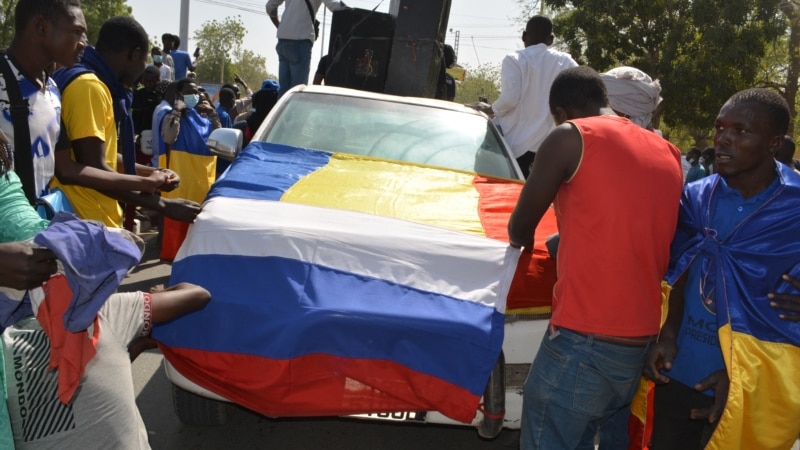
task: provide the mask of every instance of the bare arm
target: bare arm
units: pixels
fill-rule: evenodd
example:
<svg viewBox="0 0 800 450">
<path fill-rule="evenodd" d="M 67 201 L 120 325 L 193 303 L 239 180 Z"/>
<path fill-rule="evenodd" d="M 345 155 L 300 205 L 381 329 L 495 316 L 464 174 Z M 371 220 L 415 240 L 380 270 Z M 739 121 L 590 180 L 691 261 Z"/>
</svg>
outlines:
<svg viewBox="0 0 800 450">
<path fill-rule="evenodd" d="M 277 8 L 280 3 L 269 1 L 266 5 L 266 12 L 271 21 L 277 29 L 280 25 L 280 21 L 278 17 L 278 13 Z"/>
<path fill-rule="evenodd" d="M 103 141 L 95 137 L 90 137 L 72 141 L 73 150 L 77 161 L 72 161 L 66 150 L 56 151 L 56 174 L 61 182 L 67 184 L 74 184 L 94 189 L 111 198 L 157 211 L 173 219 L 186 222 L 193 222 L 201 208 L 197 203 L 182 199 L 165 199 L 159 196 L 143 191 L 138 181 L 142 179 L 149 180 L 153 177 L 157 179 L 161 186 L 168 181 L 168 172 L 155 172 L 149 177 L 141 177 L 134 175 L 120 174 L 109 167 L 104 160 L 105 146 Z"/>
<path fill-rule="evenodd" d="M 151 294 L 152 304 L 152 324 L 164 323 L 181 316 L 204 308 L 210 300 L 211 296 L 207 290 L 199 286 L 188 283 L 181 283 L 166 289 L 159 287 L 153 289 Z M 128 348 L 131 362 L 145 350 L 157 348 L 157 342 L 150 335 L 136 338 L 129 343 Z"/>
<path fill-rule="evenodd" d="M 516 206 L 511 215 L 508 226 L 510 245 L 518 247 L 525 247 L 528 252 L 532 250 L 533 235 L 536 227 L 555 197 L 561 184 L 567 180 L 575 173 L 582 154 L 582 142 L 579 132 L 570 124 L 565 124 L 558 127 L 547 136 L 538 151 L 533 165 L 533 169 L 523 188 Z"/>
<path fill-rule="evenodd" d="M 676 282 L 670 293 L 667 319 L 661 329 L 657 342 L 649 348 L 645 358 L 643 373 L 645 377 L 657 383 L 665 383 L 670 381 L 669 377 L 659 372 L 663 369 L 669 370 L 678 352 L 678 348 L 676 343 L 679 331 L 683 318 L 686 282 L 687 276 L 685 272 Z"/>
<path fill-rule="evenodd" d="M 204 308 L 211 298 L 211 294 L 205 289 L 199 286 L 188 283 L 180 283 L 164 290 L 152 293 L 152 320 L 154 324 L 164 323 L 191 312 Z"/>
<path fill-rule="evenodd" d="M 167 172 L 156 173 L 151 171 L 147 176 L 129 175 L 121 174 L 109 167 L 104 160 L 84 154 L 78 162 L 71 158 L 68 148 L 55 151 L 55 174 L 61 183 L 68 185 L 78 185 L 102 191 L 109 190 L 132 190 L 150 193 L 156 192 L 169 181 Z M 89 146 L 95 149 L 99 146 L 104 153 L 105 145 L 100 139 L 93 137 L 74 141 L 73 145 Z"/>
</svg>

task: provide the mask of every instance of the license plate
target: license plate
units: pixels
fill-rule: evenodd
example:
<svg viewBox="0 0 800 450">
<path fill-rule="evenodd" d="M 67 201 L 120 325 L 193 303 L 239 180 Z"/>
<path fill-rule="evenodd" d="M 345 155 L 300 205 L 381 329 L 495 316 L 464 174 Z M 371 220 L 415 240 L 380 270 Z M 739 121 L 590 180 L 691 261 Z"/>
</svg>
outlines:
<svg viewBox="0 0 800 450">
<path fill-rule="evenodd" d="M 416 412 L 391 412 L 389 413 L 372 413 L 351 415 L 350 417 L 379 420 L 398 421 L 424 421 L 424 413 Z"/>
</svg>

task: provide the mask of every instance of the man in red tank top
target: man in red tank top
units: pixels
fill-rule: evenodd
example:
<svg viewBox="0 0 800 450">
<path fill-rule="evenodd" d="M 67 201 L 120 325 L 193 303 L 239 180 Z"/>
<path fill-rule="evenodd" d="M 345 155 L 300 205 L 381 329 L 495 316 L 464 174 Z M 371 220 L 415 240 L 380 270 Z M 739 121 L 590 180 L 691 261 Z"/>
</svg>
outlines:
<svg viewBox="0 0 800 450">
<path fill-rule="evenodd" d="M 659 329 L 661 308 L 661 280 L 667 268 L 671 240 L 674 235 L 683 180 L 679 149 L 655 134 L 615 114 L 609 106 L 605 86 L 598 73 L 586 66 L 564 70 L 555 80 L 550 91 L 550 109 L 558 126 L 543 142 L 509 223 L 510 244 L 531 249 L 534 228 L 553 202 L 559 224 L 558 280 L 554 289 L 551 327 L 534 361 L 525 384 L 521 440 L 522 449 L 591 448 L 597 428 L 614 413 L 628 406 L 638 384 L 646 350 Z"/>
</svg>

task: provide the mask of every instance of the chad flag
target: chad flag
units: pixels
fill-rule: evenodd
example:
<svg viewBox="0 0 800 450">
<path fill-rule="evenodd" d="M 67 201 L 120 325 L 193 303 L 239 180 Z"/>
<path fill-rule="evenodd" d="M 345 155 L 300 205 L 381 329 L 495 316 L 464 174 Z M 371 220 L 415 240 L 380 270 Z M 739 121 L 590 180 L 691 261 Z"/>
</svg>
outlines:
<svg viewBox="0 0 800 450">
<path fill-rule="evenodd" d="M 528 257 L 524 269 L 516 273 L 520 253 L 503 242 L 507 220 L 522 183 L 489 179 L 468 173 L 370 158 L 258 143 L 249 146 L 214 187 L 174 262 L 171 284 L 187 280 L 211 290 L 212 302 L 203 310 L 153 329 L 165 356 L 180 373 L 198 385 L 260 413 L 272 416 L 340 415 L 372 412 L 437 410 L 461 422 L 472 422 L 491 370 L 500 353 L 507 300 L 513 284 L 529 273 L 547 272 L 543 250 Z M 529 303 L 524 307 L 547 307 L 552 283 L 540 292 L 527 298 L 542 298 L 541 304 Z M 549 279 L 539 274 L 536 283 Z"/>
</svg>

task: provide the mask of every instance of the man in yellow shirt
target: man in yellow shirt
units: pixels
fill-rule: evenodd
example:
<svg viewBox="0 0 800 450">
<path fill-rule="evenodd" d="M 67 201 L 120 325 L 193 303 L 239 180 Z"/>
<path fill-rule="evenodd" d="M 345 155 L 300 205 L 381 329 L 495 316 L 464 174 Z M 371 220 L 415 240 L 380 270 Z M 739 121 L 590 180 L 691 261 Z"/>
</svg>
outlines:
<svg viewBox="0 0 800 450">
<path fill-rule="evenodd" d="M 131 86 L 144 70 L 149 49 L 147 32 L 132 17 L 114 17 L 105 22 L 100 31 L 96 47 L 86 47 L 81 63 L 72 68 L 60 70 L 53 75 L 62 90 L 62 119 L 64 123 L 61 142 L 69 141 L 69 145 L 61 144 L 57 147 L 55 170 L 57 179 L 52 183 L 65 192 L 77 214 L 82 218 L 100 221 L 107 226 L 122 227 L 123 219 L 119 201 L 152 209 L 178 221 L 192 222 L 201 209 L 197 203 L 182 199 L 164 199 L 157 192 L 174 188 L 180 180 L 174 172 L 133 165 L 132 159 L 125 174 L 118 172 L 118 142 L 122 153 L 133 146 L 132 120 L 130 116 Z"/>
</svg>

